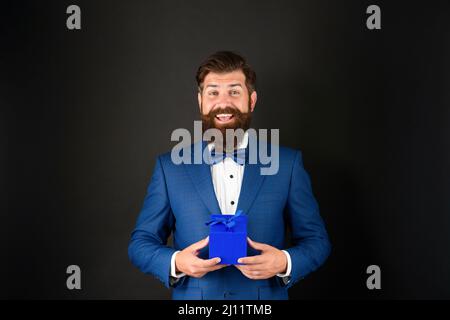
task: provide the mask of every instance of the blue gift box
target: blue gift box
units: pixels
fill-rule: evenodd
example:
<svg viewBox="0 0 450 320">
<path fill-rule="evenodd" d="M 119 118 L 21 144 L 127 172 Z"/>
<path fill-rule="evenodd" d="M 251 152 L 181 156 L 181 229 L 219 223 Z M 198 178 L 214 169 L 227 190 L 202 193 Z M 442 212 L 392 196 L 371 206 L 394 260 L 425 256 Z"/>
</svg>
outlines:
<svg viewBox="0 0 450 320">
<path fill-rule="evenodd" d="M 210 226 L 209 243 L 209 258 L 221 257 L 221 261 L 220 264 L 240 264 L 236 261 L 240 258 L 247 256 L 247 216 L 243 214 L 241 210 L 238 210 L 235 215 L 213 214 L 211 216 L 211 220 L 205 224 Z"/>
</svg>

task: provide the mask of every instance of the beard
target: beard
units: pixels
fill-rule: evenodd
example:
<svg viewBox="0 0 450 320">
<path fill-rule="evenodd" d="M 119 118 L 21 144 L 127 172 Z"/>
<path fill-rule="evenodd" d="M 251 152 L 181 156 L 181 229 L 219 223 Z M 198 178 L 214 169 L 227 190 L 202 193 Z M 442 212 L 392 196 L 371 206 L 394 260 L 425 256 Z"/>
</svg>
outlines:
<svg viewBox="0 0 450 320">
<path fill-rule="evenodd" d="M 246 130 L 250 128 L 251 118 L 251 111 L 244 113 L 234 106 L 228 106 L 224 108 L 219 108 L 213 109 L 206 115 L 201 112 L 202 128 L 204 134 L 206 130 L 214 128 L 220 130 L 222 137 L 219 141 L 215 141 L 213 136 L 208 142 L 213 141 L 220 149 L 224 150 L 227 145 L 227 139 L 226 130 L 229 129 L 235 130 L 237 129 L 241 129 L 245 132 Z M 232 119 L 230 122 L 223 124 L 219 123 L 216 116 L 220 114 L 232 114 Z M 236 136 L 232 144 L 236 148 L 239 139 L 239 135 Z M 248 110 L 250 110 L 250 102 L 249 106 Z"/>
</svg>

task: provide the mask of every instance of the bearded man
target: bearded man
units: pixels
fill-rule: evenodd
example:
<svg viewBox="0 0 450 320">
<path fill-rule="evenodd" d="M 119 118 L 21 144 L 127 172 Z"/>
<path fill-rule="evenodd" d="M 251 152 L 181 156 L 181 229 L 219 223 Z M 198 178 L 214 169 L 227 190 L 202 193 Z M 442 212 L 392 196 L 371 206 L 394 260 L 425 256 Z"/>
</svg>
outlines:
<svg viewBox="0 0 450 320">
<path fill-rule="evenodd" d="M 199 67 L 196 77 L 198 88 L 198 102 L 204 131 L 217 128 L 224 138 L 200 142 L 202 148 L 212 154 L 221 152 L 224 156 L 213 162 L 174 164 L 169 152 L 158 157 L 145 199 L 129 244 L 129 258 L 144 273 L 153 275 L 168 288 L 172 288 L 172 299 L 256 300 L 288 299 L 288 289 L 322 265 L 329 255 L 331 247 L 324 223 L 319 213 L 319 206 L 313 194 L 309 176 L 303 166 L 301 151 L 283 147 L 279 148 L 279 169 L 275 175 L 261 175 L 261 162 L 251 163 L 246 159 L 242 162 L 231 156 L 240 150 L 248 150 L 251 116 L 255 109 L 257 94 L 255 88 L 256 74 L 243 57 L 233 52 L 223 51 L 209 56 Z M 235 214 L 239 210 L 247 215 L 248 255 L 239 259 L 236 265 L 220 264 L 220 257 L 208 258 L 209 229 L 205 224 L 211 214 Z M 227 140 L 226 130 L 242 129 L 245 133 L 232 141 Z M 168 238 L 173 234 L 173 246 L 167 246 Z M 286 241 L 286 229 L 290 229 L 290 241 Z"/>
</svg>

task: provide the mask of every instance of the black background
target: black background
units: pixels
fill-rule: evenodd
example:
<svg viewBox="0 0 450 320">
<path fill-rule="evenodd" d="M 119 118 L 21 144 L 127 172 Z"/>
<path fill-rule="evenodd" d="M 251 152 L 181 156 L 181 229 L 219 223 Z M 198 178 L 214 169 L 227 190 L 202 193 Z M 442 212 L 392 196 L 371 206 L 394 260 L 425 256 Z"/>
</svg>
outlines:
<svg viewBox="0 0 450 320">
<path fill-rule="evenodd" d="M 234 50 L 246 56 L 256 71 L 258 99 L 253 123 L 256 128 L 280 128 L 281 144 L 302 150 L 305 164 L 333 245 L 332 254 L 324 266 L 289 290 L 291 298 L 371 299 L 450 298 L 450 153 L 450 29 L 448 1 L 411 2 L 327 1 L 164 1 L 3 1 L 1 7 L 0 113 L 1 143 L 1 273 L 0 298 L 119 299 L 167 299 L 171 294 L 157 280 L 138 271 L 127 259 L 127 246 L 153 169 L 155 156 L 171 149 L 170 133 L 177 128 L 193 129 L 193 120 L 199 119 L 194 74 L 199 64 L 207 55 L 218 50 Z M 66 267 L 73 263 L 82 268 L 82 291 L 66 289 Z M 80 5 L 82 13 L 82 30 L 71 31 L 66 28 L 66 8 L 71 4 Z M 382 290 L 369 291 L 366 287 L 366 267 L 372 264 L 380 265 Z M 382 30 L 366 29 L 366 7 L 377 3 L 381 8 Z"/>
</svg>

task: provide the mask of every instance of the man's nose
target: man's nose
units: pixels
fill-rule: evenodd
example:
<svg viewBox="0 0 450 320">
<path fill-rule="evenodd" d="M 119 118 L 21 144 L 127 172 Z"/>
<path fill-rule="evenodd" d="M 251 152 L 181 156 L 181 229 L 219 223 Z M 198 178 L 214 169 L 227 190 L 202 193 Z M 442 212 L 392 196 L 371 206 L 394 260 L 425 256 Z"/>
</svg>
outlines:
<svg viewBox="0 0 450 320">
<path fill-rule="evenodd" d="M 231 105 L 231 100 L 228 94 L 220 94 L 217 102 L 216 107 L 224 108 Z"/>
<path fill-rule="evenodd" d="M 230 106 L 230 104 L 225 102 L 221 103 L 217 103 L 215 106 L 215 108 L 220 109 L 224 109 L 229 106 Z"/>
</svg>

